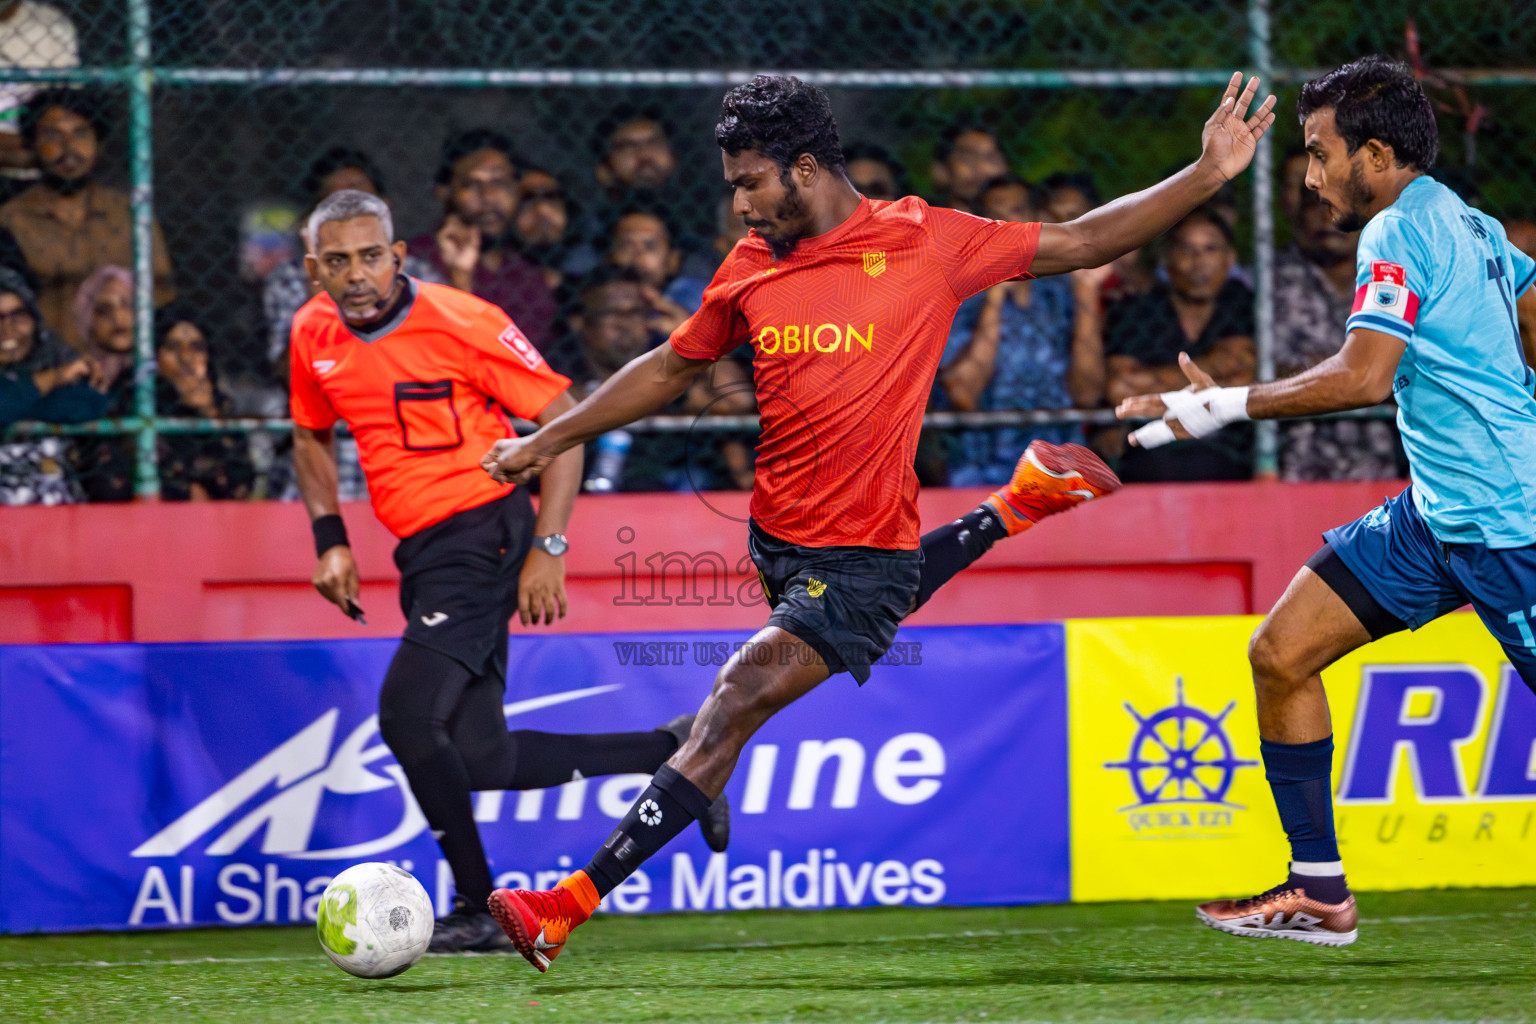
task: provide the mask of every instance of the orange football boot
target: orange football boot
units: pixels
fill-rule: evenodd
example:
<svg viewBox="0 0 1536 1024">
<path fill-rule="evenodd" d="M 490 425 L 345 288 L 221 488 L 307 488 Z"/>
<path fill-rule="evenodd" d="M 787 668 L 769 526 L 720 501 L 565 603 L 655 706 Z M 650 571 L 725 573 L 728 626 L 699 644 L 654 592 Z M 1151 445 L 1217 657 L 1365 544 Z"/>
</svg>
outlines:
<svg viewBox="0 0 1536 1024">
<path fill-rule="evenodd" d="M 488 899 L 489 911 L 520 953 L 541 972 L 546 972 L 552 960 L 562 951 L 571 931 L 589 918 L 599 901 L 595 888 L 583 872 L 578 871 L 547 891 L 496 889 Z"/>
<path fill-rule="evenodd" d="M 1103 461 L 1086 447 L 1076 444 L 1058 445 L 1036 440 L 1030 443 L 1020 458 L 1009 483 L 989 496 L 983 503 L 995 512 L 1011 536 L 1023 531 L 1047 516 L 1068 510 L 1085 501 L 1110 495 L 1122 487 L 1121 481 Z"/>
</svg>

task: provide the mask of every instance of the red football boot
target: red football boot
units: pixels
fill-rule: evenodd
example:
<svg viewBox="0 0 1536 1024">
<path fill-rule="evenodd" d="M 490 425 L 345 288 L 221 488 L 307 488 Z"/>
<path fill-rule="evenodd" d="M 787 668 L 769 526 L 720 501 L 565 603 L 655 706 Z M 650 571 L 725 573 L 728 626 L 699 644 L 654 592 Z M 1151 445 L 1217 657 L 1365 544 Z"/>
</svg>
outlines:
<svg viewBox="0 0 1536 1024">
<path fill-rule="evenodd" d="M 511 940 L 516 950 L 541 972 L 547 971 L 551 961 L 562 951 L 571 931 L 587 920 L 599 901 L 595 888 L 583 872 L 578 871 L 547 891 L 536 891 L 497 889 L 488 898 L 488 906 L 492 915 Z"/>
<path fill-rule="evenodd" d="M 1084 446 L 1076 444 L 1057 445 L 1037 440 L 1030 443 L 1020 458 L 1010 482 L 982 502 L 994 511 L 1012 536 L 1028 528 L 1047 516 L 1068 510 L 1085 501 L 1112 494 L 1123 486 L 1117 476 L 1100 458 Z"/>
</svg>

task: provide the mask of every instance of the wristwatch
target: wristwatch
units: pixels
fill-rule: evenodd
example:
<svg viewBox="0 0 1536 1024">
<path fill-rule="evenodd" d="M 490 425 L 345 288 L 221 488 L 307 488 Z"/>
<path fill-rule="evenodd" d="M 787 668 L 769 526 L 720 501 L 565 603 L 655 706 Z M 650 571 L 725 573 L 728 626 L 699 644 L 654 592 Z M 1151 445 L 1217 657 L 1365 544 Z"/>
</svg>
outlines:
<svg viewBox="0 0 1536 1024">
<path fill-rule="evenodd" d="M 568 551 L 569 545 L 566 537 L 558 532 L 547 536 L 536 536 L 532 537 L 534 546 L 541 549 L 551 556 L 557 557 L 562 556 Z"/>
</svg>

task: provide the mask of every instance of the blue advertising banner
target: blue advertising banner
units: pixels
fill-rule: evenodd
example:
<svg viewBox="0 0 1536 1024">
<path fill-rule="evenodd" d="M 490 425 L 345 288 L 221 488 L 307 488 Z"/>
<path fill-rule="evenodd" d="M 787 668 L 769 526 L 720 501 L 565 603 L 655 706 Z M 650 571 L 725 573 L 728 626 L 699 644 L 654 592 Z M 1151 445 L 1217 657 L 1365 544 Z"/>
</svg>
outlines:
<svg viewBox="0 0 1536 1024">
<path fill-rule="evenodd" d="M 375 701 L 395 641 L 0 647 L 0 932 L 311 921 L 327 880 L 347 865 L 366 860 L 391 860 L 413 871 L 445 913 L 453 883 L 400 771 L 378 734 Z M 840 675 L 772 720 L 748 746 L 728 789 L 736 815 L 730 852 L 712 856 L 692 829 L 605 901 L 612 912 L 916 904 L 1003 904 L 1070 898 L 1064 629 L 1060 625 L 909 628 L 865 688 Z M 506 711 L 509 727 L 574 732 L 644 729 L 696 708 L 740 633 L 513 637 Z M 643 788 L 644 775 L 581 779 L 550 790 L 477 794 L 476 811 L 499 885 L 545 888 L 587 859 Z"/>
</svg>

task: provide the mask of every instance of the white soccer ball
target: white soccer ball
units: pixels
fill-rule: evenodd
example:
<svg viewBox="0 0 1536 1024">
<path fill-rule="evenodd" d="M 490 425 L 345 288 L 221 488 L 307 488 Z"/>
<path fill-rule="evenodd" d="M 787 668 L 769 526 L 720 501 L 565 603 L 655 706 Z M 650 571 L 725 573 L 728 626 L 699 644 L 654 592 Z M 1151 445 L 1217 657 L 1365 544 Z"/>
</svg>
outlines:
<svg viewBox="0 0 1536 1024">
<path fill-rule="evenodd" d="M 337 875 L 322 894 L 316 925 L 320 943 L 329 958 L 343 970 L 355 976 L 374 979 L 396 976 L 410 967 L 425 953 L 434 930 L 433 908 L 427 892 L 412 874 L 396 866 L 378 861 L 353 866 Z"/>
</svg>

